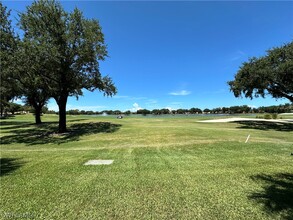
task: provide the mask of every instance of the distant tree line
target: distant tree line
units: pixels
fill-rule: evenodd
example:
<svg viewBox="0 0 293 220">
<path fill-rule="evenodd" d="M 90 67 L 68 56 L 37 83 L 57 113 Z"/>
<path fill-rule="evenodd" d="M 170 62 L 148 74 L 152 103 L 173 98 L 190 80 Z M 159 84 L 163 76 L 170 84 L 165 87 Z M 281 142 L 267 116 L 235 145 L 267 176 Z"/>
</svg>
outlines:
<svg viewBox="0 0 293 220">
<path fill-rule="evenodd" d="M 71 115 L 99 115 L 103 114 L 112 115 L 128 115 L 132 114 L 145 115 L 153 114 L 151 115 L 159 115 L 174 114 L 172 115 L 181 114 L 231 114 L 264 113 L 278 113 L 276 114 L 285 113 L 293 113 L 293 104 L 288 103 L 283 105 L 263 106 L 256 108 L 252 108 L 246 105 L 239 106 L 223 107 L 219 107 L 211 109 L 206 108 L 202 110 L 198 108 L 183 109 L 171 110 L 165 108 L 161 109 L 152 109 L 154 110 L 142 109 L 135 111 L 137 112 L 132 112 L 129 110 L 125 111 L 115 110 L 110 110 L 96 111 L 88 110 L 88 111 L 76 109 L 66 111 L 66 114 Z M 5 114 L 11 113 L 9 114 L 35 113 L 34 108 L 28 105 L 21 105 L 14 103 L 9 103 L 5 109 Z M 46 105 L 42 109 L 42 113 L 47 114 L 58 114 L 58 112 L 48 109 Z"/>
<path fill-rule="evenodd" d="M 252 108 L 246 105 L 239 106 L 223 107 L 219 107 L 211 109 L 206 108 L 202 110 L 200 108 L 182 109 L 173 110 L 165 109 L 159 109 L 149 110 L 145 109 L 137 110 L 136 114 L 146 115 L 149 114 L 157 115 L 172 114 L 230 114 L 261 113 L 289 113 L 293 112 L 293 104 L 283 104 L 285 105 L 271 106 L 266 106 L 268 107 L 263 106 L 258 108 Z"/>
<path fill-rule="evenodd" d="M 4 117 L 8 115 L 22 114 L 31 113 L 35 114 L 35 110 L 32 106 L 25 104 L 26 105 L 22 105 L 15 103 L 11 102 L 7 102 L 5 106 L 1 106 L 0 110 L 1 112 L 1 117 Z M 42 113 L 56 113 L 56 112 L 48 110 L 48 108 L 47 106 L 43 106 L 41 110 Z"/>
</svg>

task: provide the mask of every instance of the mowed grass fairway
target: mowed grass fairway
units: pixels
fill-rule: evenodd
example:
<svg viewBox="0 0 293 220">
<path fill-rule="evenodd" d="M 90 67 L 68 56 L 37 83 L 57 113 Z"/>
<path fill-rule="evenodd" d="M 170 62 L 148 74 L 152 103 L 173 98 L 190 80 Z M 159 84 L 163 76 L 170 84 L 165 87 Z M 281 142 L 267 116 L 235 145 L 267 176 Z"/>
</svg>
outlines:
<svg viewBox="0 0 293 220">
<path fill-rule="evenodd" d="M 58 116 L 46 115 L 42 118 L 45 124 L 38 126 L 33 124 L 34 120 L 32 114 L 1 120 L 1 219 L 9 218 L 62 219 L 293 219 L 293 213 L 293 149 L 293 124 L 288 125 L 265 123 L 200 123 L 201 117 L 126 117 L 121 120 L 111 117 L 68 116 L 68 125 L 69 133 L 61 135 L 56 134 Z M 94 159 L 114 159 L 113 165 L 91 166 L 83 166 L 85 162 Z M 245 145 L 245 140 L 250 133 L 250 140 Z"/>
</svg>

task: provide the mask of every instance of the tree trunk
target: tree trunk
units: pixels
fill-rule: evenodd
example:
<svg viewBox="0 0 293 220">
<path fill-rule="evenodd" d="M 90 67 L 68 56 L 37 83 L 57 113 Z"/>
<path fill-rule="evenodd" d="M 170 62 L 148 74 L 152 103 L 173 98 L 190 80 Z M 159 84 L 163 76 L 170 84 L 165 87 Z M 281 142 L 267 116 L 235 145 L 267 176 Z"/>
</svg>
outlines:
<svg viewBox="0 0 293 220">
<path fill-rule="evenodd" d="M 67 100 L 68 96 L 61 96 L 58 101 L 57 103 L 59 107 L 59 133 L 63 133 L 67 131 L 66 124 L 66 108 Z"/>
<path fill-rule="evenodd" d="M 41 124 L 42 123 L 41 120 L 41 111 L 42 107 L 36 107 L 35 110 L 35 123 L 37 124 Z"/>
<path fill-rule="evenodd" d="M 1 117 L 2 117 L 4 112 L 4 109 L 1 105 L 0 109 L 1 113 Z"/>
</svg>

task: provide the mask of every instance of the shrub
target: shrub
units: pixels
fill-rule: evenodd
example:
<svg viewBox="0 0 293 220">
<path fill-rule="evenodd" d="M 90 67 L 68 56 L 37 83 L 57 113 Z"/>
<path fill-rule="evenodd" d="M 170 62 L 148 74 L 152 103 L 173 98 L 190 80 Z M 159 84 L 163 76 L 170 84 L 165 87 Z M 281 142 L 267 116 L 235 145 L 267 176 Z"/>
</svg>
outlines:
<svg viewBox="0 0 293 220">
<path fill-rule="evenodd" d="M 273 119 L 277 119 L 278 115 L 279 114 L 273 113 L 272 116 Z"/>
<path fill-rule="evenodd" d="M 270 114 L 265 114 L 264 117 L 264 119 L 272 119 L 272 115 Z"/>
</svg>

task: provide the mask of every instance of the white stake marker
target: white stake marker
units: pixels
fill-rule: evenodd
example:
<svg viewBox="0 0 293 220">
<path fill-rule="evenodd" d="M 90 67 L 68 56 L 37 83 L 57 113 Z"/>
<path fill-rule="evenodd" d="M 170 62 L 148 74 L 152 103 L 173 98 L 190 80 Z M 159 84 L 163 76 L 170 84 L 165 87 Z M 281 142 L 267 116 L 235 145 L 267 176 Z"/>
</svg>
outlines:
<svg viewBox="0 0 293 220">
<path fill-rule="evenodd" d="M 249 134 L 245 142 L 246 143 L 247 143 L 250 137 L 250 134 Z"/>
</svg>

